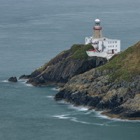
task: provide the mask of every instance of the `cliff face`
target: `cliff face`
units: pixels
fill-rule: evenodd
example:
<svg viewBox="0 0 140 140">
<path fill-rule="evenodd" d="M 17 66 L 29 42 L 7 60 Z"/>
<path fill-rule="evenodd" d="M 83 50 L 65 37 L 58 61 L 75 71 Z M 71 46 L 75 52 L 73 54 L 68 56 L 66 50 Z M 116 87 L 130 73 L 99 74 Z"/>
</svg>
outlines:
<svg viewBox="0 0 140 140">
<path fill-rule="evenodd" d="M 93 68 L 97 67 L 106 63 L 108 61 L 104 58 L 99 58 L 95 57 L 89 58 L 86 53 L 86 50 L 88 50 L 93 47 L 90 45 L 73 45 L 70 50 L 64 51 L 58 55 L 53 59 L 52 60 L 41 67 L 30 74 L 32 75 L 25 76 L 25 75 L 20 78 L 29 78 L 28 83 L 30 83 L 34 85 L 53 84 L 54 85 L 58 84 L 62 84 L 66 83 L 69 79 L 76 75 L 83 73 Z"/>
<path fill-rule="evenodd" d="M 63 99 L 76 105 L 84 105 L 98 110 L 102 110 L 106 111 L 104 113 L 109 115 L 113 117 L 127 118 L 132 119 L 140 119 L 140 42 L 139 42 L 133 46 L 128 48 L 128 49 L 112 59 L 111 61 L 104 65 L 100 67 L 91 70 L 82 74 L 75 76 L 69 80 L 67 84 L 62 88 L 60 92 L 56 94 L 55 99 L 59 100 Z"/>
</svg>

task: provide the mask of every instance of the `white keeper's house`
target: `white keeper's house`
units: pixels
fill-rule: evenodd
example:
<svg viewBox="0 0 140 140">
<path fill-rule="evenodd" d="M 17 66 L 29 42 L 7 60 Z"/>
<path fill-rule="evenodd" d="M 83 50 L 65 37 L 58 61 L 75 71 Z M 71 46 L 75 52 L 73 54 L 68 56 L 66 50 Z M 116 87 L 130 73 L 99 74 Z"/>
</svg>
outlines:
<svg viewBox="0 0 140 140">
<path fill-rule="evenodd" d="M 101 23 L 99 19 L 95 19 L 95 24 L 93 28 L 93 36 L 90 37 L 86 37 L 85 40 L 85 44 L 92 44 L 93 48 L 93 49 L 86 51 L 87 55 L 91 57 L 94 56 L 100 57 L 104 57 L 108 59 L 109 59 L 114 55 L 120 52 L 121 51 L 120 47 L 121 49 L 121 44 L 120 40 L 114 39 L 110 39 L 102 36 L 102 28 L 100 24 Z"/>
</svg>

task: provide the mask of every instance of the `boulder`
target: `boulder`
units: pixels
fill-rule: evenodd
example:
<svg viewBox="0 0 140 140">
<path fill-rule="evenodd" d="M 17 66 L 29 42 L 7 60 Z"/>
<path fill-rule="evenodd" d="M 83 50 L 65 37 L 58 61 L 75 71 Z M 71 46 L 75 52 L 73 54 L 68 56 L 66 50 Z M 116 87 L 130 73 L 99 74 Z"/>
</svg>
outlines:
<svg viewBox="0 0 140 140">
<path fill-rule="evenodd" d="M 17 78 L 15 77 L 11 77 L 7 80 L 10 82 L 17 82 Z"/>
</svg>

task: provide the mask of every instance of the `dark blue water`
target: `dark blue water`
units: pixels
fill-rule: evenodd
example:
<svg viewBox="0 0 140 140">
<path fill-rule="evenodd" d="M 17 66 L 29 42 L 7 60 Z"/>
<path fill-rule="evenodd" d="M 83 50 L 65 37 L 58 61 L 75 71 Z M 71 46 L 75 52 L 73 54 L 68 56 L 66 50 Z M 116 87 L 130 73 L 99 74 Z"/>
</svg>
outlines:
<svg viewBox="0 0 140 140">
<path fill-rule="evenodd" d="M 119 1 L 105 0 L 104 1 L 98 0 L 76 0 L 74 1 L 64 0 L 0 0 L 0 140 L 86 140 L 133 140 L 138 140 L 140 136 L 139 132 L 140 126 L 140 122 L 136 122 L 115 120 L 111 120 L 102 116 L 98 112 L 90 111 L 82 107 L 76 108 L 68 104 L 56 102 L 52 99 L 56 92 L 53 87 L 45 87 L 39 88 L 30 86 L 25 84 L 25 81 L 20 81 L 16 84 L 5 81 L 11 76 L 19 76 L 23 74 L 28 74 L 32 71 L 48 61 L 61 51 L 69 48 L 73 43 L 84 43 L 84 37 L 92 35 L 92 28 L 95 18 L 100 18 L 102 22 L 104 36 L 111 38 L 121 39 L 122 43 L 122 51 L 138 41 L 139 41 L 140 31 L 140 12 L 139 8 L 140 2 L 139 0 L 132 1 L 128 0 Z"/>
</svg>

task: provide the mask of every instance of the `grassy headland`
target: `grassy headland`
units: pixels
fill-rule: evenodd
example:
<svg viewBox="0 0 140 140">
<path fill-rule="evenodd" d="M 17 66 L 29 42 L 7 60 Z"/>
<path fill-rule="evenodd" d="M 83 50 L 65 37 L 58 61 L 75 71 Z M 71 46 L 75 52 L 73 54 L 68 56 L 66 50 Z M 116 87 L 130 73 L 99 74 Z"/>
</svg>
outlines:
<svg viewBox="0 0 140 140">
<path fill-rule="evenodd" d="M 104 65 L 99 68 L 98 69 L 102 71 L 105 70 L 113 70 L 114 72 L 110 74 L 110 80 L 118 80 L 116 81 L 124 80 L 128 81 L 132 80 L 132 76 L 133 77 L 136 75 L 140 74 L 140 42 L 139 42 L 134 45 L 128 48 L 128 49 L 123 52 L 122 52 L 111 60 L 111 61 Z"/>
</svg>

